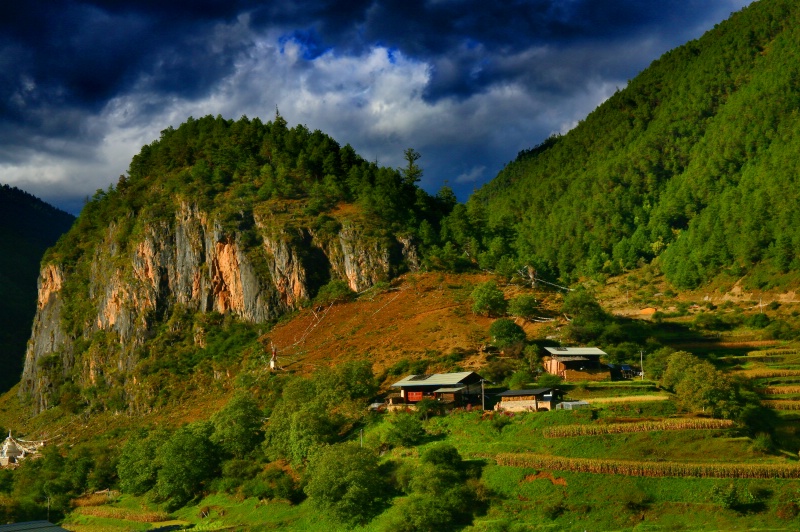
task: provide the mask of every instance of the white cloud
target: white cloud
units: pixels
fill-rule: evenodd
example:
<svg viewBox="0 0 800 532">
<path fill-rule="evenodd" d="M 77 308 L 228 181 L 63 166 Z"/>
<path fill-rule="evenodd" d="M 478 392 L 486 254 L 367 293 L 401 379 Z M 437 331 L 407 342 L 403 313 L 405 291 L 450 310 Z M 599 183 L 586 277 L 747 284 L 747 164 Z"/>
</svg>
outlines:
<svg viewBox="0 0 800 532">
<path fill-rule="evenodd" d="M 470 171 L 463 173 L 456 177 L 455 182 L 460 183 L 474 183 L 478 181 L 483 178 L 485 173 L 486 167 L 484 166 L 475 166 Z"/>
</svg>

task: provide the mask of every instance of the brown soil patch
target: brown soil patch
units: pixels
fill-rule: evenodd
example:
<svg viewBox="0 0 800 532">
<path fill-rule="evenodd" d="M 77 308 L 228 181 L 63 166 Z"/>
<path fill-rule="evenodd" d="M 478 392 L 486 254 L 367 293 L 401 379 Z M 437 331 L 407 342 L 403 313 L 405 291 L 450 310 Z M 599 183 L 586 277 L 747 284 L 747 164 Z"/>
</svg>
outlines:
<svg viewBox="0 0 800 532">
<path fill-rule="evenodd" d="M 543 479 L 550 480 L 553 485 L 567 486 L 567 483 L 565 479 L 561 477 L 554 477 L 552 472 L 543 472 L 545 471 L 525 476 L 523 480 L 526 482 L 530 482 L 536 480 Z"/>
<path fill-rule="evenodd" d="M 457 364 L 465 370 L 478 370 L 486 363 L 486 355 L 480 352 L 480 346 L 489 341 L 488 330 L 494 319 L 473 315 L 469 295 L 477 284 L 492 279 L 487 275 L 459 275 L 427 273 L 423 274 L 408 274 L 395 280 L 390 289 L 376 294 L 364 293 L 355 301 L 305 309 L 291 320 L 280 324 L 261 340 L 266 347 L 273 343 L 277 347 L 280 366 L 287 370 L 308 373 L 321 366 L 328 366 L 339 361 L 366 358 L 373 361 L 373 370 L 378 374 L 403 359 L 414 360 L 431 359 L 429 372 L 438 370 L 436 364 L 440 356 L 459 351 L 464 357 Z M 539 337 L 545 327 L 554 327 L 554 323 L 524 323 L 524 328 L 529 337 Z M 508 297 L 520 288 L 507 287 Z"/>
</svg>

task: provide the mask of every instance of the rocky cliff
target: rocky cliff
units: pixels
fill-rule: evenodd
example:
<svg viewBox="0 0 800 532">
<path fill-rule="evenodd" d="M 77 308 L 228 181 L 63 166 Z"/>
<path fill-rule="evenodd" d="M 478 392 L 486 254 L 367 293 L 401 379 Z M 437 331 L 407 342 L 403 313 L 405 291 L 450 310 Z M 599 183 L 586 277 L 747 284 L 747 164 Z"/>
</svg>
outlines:
<svg viewBox="0 0 800 532">
<path fill-rule="evenodd" d="M 57 259 L 43 266 L 39 279 L 37 313 L 25 358 L 20 393 L 39 412 L 59 401 L 66 383 L 81 389 L 109 382 L 119 384 L 127 398 L 134 396 L 137 383 L 132 373 L 139 360 L 140 347 L 176 305 L 193 312 L 218 312 L 251 323 L 265 323 L 308 302 L 322 285 L 333 279 L 344 280 L 355 293 L 393 276 L 399 268 L 417 269 L 417 254 L 410 240 L 370 233 L 356 217 L 329 217 L 329 223 L 321 229 L 310 224 L 288 222 L 280 211 L 263 209 L 253 215 L 253 227 L 246 231 L 225 229 L 219 221 L 196 206 L 182 201 L 173 215 L 156 220 L 136 222 L 132 232 L 124 219 L 109 222 L 102 237 L 73 264 L 61 264 Z"/>
</svg>

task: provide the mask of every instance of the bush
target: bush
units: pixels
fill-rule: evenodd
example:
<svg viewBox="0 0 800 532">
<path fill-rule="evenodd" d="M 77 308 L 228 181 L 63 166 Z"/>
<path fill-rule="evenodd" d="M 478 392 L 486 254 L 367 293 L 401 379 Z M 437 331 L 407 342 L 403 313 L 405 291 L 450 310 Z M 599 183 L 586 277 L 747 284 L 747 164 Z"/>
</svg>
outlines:
<svg viewBox="0 0 800 532">
<path fill-rule="evenodd" d="M 416 403 L 416 412 L 417 416 L 427 421 L 430 415 L 442 415 L 444 412 L 444 405 L 440 402 L 430 398 L 426 398 Z"/>
<path fill-rule="evenodd" d="M 715 486 L 712 490 L 712 501 L 726 509 L 734 509 L 739 503 L 738 491 L 734 484 L 731 484 L 726 487 Z"/>
<path fill-rule="evenodd" d="M 439 444 L 428 449 L 421 455 L 420 460 L 422 463 L 431 464 L 435 466 L 447 468 L 457 471 L 462 470 L 463 459 L 456 448 L 449 444 Z"/>
<path fill-rule="evenodd" d="M 762 329 L 768 326 L 771 321 L 766 314 L 759 313 L 751 316 L 745 322 L 749 327 L 757 329 Z"/>
<path fill-rule="evenodd" d="M 491 422 L 492 426 L 499 434 L 504 428 L 512 423 L 511 417 L 501 414 L 500 415 L 496 415 L 492 417 Z"/>
<path fill-rule="evenodd" d="M 256 448 L 263 439 L 263 413 L 253 399 L 243 395 L 239 395 L 230 400 L 224 408 L 212 416 L 211 420 L 214 428 L 211 440 L 225 452 L 238 458 L 242 458 Z"/>
<path fill-rule="evenodd" d="M 246 497 L 256 497 L 260 499 L 283 499 L 295 503 L 300 502 L 303 497 L 302 490 L 299 489 L 292 477 L 279 467 L 271 466 L 253 478 L 244 482 L 242 488 L 242 494 Z"/>
<path fill-rule="evenodd" d="M 333 302 L 348 301 L 354 298 L 356 294 L 351 289 L 349 285 L 345 281 L 334 279 L 319 289 L 314 299 L 315 304 L 328 304 Z"/>
<path fill-rule="evenodd" d="M 321 450 L 313 459 L 309 467 L 309 482 L 303 490 L 318 507 L 327 512 L 336 520 L 348 525 L 363 524 L 382 511 L 388 494 L 388 485 L 379 467 L 378 458 L 372 451 L 348 443 L 329 446 Z"/>
<path fill-rule="evenodd" d="M 123 492 L 135 495 L 142 495 L 154 487 L 156 482 L 160 463 L 158 459 L 161 447 L 169 437 L 168 433 L 160 431 L 148 435 L 143 431 L 131 436 L 123 447 L 117 467 L 117 471 L 120 482 L 120 487 Z"/>
<path fill-rule="evenodd" d="M 496 360 L 486 364 L 481 371 L 482 375 L 491 383 L 504 383 L 513 373 L 516 366 L 507 360 Z"/>
<path fill-rule="evenodd" d="M 562 377 L 548 373 L 542 373 L 537 380 L 537 384 L 539 387 L 550 388 L 559 386 L 562 382 Z"/>
<path fill-rule="evenodd" d="M 507 305 L 503 292 L 499 289 L 494 281 L 488 281 L 477 286 L 470 295 L 473 302 L 472 309 L 473 313 L 488 316 L 501 316 L 506 313 Z"/>
<path fill-rule="evenodd" d="M 185 426 L 179 429 L 162 445 L 158 454 L 158 458 L 162 465 L 158 472 L 155 488 L 155 492 L 159 499 L 169 501 L 168 508 L 174 509 L 184 505 L 202 492 L 205 483 L 216 474 L 219 457 L 217 447 L 208 439 L 213 429 L 208 422 L 200 422 Z"/>
<path fill-rule="evenodd" d="M 499 348 L 504 349 L 516 345 L 524 343 L 526 339 L 526 335 L 523 329 L 512 320 L 507 318 L 502 318 L 493 322 L 490 327 L 489 331 L 493 344 Z"/>
<path fill-rule="evenodd" d="M 524 369 L 517 371 L 509 378 L 508 383 L 508 387 L 513 390 L 525 389 L 529 383 L 533 382 L 535 379 L 534 375 L 527 369 Z"/>
<path fill-rule="evenodd" d="M 535 317 L 537 312 L 539 309 L 539 305 L 533 295 L 521 295 L 511 300 L 508 305 L 508 312 L 513 316 L 528 319 Z"/>
<path fill-rule="evenodd" d="M 420 443 L 427 434 L 420 419 L 411 413 L 403 412 L 397 412 L 389 418 L 390 425 L 384 437 L 384 442 L 392 446 L 398 446 L 409 447 Z"/>
</svg>

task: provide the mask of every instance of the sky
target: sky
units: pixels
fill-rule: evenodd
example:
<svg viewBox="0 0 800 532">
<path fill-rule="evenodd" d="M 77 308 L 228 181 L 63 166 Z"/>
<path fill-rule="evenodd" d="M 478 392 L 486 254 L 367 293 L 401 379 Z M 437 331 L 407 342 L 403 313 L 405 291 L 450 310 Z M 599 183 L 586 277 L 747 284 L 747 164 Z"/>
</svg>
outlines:
<svg viewBox="0 0 800 532">
<path fill-rule="evenodd" d="M 30 0 L 0 4 L 0 183 L 16 186 L 76 215 L 87 197 L 117 181 L 141 147 L 158 138 L 161 130 L 181 124 L 190 116 L 219 115 L 236 120 L 243 115 L 272 120 L 277 109 L 290 126 L 300 124 L 323 131 L 343 145 L 350 143 L 362 157 L 386 166 L 401 167 L 406 147 L 421 153 L 422 187 L 434 194 L 447 182 L 462 200 L 494 176 L 522 150 L 533 147 L 553 133 L 564 133 L 663 53 L 701 35 L 751 0 L 362 0 L 257 1 L 253 0 Z"/>
</svg>

